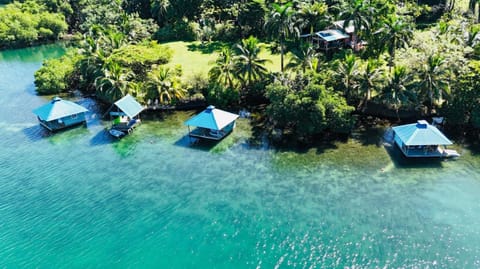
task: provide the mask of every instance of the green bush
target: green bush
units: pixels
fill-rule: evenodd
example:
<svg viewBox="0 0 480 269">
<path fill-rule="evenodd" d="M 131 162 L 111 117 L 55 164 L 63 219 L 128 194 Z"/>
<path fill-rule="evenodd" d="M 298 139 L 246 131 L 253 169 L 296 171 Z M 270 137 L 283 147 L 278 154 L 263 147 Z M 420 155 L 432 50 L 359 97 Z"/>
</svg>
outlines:
<svg viewBox="0 0 480 269">
<path fill-rule="evenodd" d="M 183 21 L 173 24 L 169 24 L 161 28 L 154 34 L 153 39 L 157 40 L 161 42 L 182 40 L 183 41 L 192 41 L 196 40 L 196 27 L 195 23 L 190 23 Z"/>
<path fill-rule="evenodd" d="M 152 65 L 162 65 L 167 63 L 171 60 L 173 52 L 169 47 L 161 45 L 154 41 L 153 41 L 135 45 L 126 45 L 114 51 L 110 57 L 110 61 L 119 63 L 121 66 L 129 68 L 134 72 L 138 80 L 144 80 L 148 71 Z"/>
<path fill-rule="evenodd" d="M 29 6 L 32 2 L 23 3 L 15 2 L 0 9 L 0 47 L 19 47 L 31 45 L 36 42 L 57 39 L 61 34 L 67 30 L 68 26 L 63 15 L 46 12 L 45 7 L 38 5 Z"/>
<path fill-rule="evenodd" d="M 68 28 L 68 26 L 63 15 L 60 14 L 44 13 L 40 16 L 40 19 L 38 23 L 38 28 L 42 28 L 50 30 L 52 34 L 49 38 L 58 38 L 60 34 L 64 33 Z"/>
<path fill-rule="evenodd" d="M 219 23 L 215 25 L 215 31 L 213 39 L 215 40 L 228 42 L 232 42 L 232 40 L 238 40 L 240 37 L 238 30 L 238 28 L 233 25 L 234 24 L 230 22 L 227 22 L 223 23 Z"/>
<path fill-rule="evenodd" d="M 239 100 L 239 93 L 237 89 L 232 89 L 224 86 L 217 83 L 213 83 L 209 85 L 208 90 L 206 96 L 207 103 L 210 104 L 220 107 L 225 107 L 234 104 L 238 104 Z"/>
<path fill-rule="evenodd" d="M 337 133 L 346 133 L 350 132 L 354 124 L 354 120 L 351 114 L 355 109 L 347 105 L 346 100 L 331 90 L 327 90 L 323 85 L 319 85 L 311 84 L 296 90 L 291 85 L 287 86 L 277 83 L 267 85 L 267 96 L 271 103 L 267 109 L 267 115 L 275 122 L 276 128 L 287 129 L 292 131 L 298 138 L 302 138 L 321 133 L 325 131 L 331 131 Z"/>
<path fill-rule="evenodd" d="M 78 60 L 79 56 L 70 53 L 65 55 L 58 59 L 54 59 L 46 60 L 43 64 L 41 68 L 35 72 L 35 82 L 37 93 L 41 95 L 46 95 L 57 94 L 63 92 L 67 92 L 72 89 L 70 89 L 72 78 L 74 71 L 75 64 Z"/>
</svg>

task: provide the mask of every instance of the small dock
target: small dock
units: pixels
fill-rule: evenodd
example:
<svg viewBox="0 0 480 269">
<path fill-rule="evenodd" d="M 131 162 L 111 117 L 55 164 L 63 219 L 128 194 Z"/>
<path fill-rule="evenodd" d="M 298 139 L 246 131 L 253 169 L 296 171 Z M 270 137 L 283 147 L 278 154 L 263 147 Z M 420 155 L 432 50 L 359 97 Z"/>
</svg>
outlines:
<svg viewBox="0 0 480 269">
<path fill-rule="evenodd" d="M 125 121 L 121 121 L 113 124 L 111 128 L 112 130 L 116 130 L 122 132 L 123 132 L 126 134 L 130 134 L 133 130 L 135 128 L 141 123 L 140 119 L 132 119 Z"/>
<path fill-rule="evenodd" d="M 139 113 L 143 111 L 144 108 L 131 96 L 128 94 L 119 100 L 115 102 L 109 110 L 110 112 L 110 116 L 115 118 L 109 131 L 112 136 L 119 138 L 131 133 L 141 122 L 139 117 Z M 110 111 L 114 106 L 118 111 Z"/>
<path fill-rule="evenodd" d="M 230 133 L 233 129 L 233 128 L 228 131 L 220 130 L 212 130 L 205 128 L 198 127 L 189 132 L 189 136 L 192 137 L 205 139 L 216 140 L 220 140 L 222 139 Z"/>
<path fill-rule="evenodd" d="M 404 155 L 408 157 L 414 157 L 418 158 L 431 157 L 443 158 L 448 157 L 456 157 L 460 156 L 457 151 L 449 149 L 445 149 L 439 146 L 435 147 L 431 146 L 420 146 L 416 147 L 410 147 L 400 148 Z M 397 145 L 398 147 L 398 142 Z"/>
</svg>

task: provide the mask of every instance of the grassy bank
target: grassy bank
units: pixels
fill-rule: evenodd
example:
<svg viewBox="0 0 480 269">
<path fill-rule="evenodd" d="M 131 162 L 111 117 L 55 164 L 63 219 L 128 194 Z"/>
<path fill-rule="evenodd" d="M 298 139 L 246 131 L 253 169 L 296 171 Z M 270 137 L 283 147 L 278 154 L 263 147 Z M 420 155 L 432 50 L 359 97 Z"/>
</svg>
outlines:
<svg viewBox="0 0 480 269">
<path fill-rule="evenodd" d="M 173 67 L 180 64 L 183 70 L 183 78 L 185 79 L 197 74 L 207 75 L 209 70 L 211 69 L 217 57 L 219 52 L 223 46 L 232 46 L 227 43 L 219 42 L 213 42 L 202 44 L 199 42 L 191 42 L 177 41 L 173 42 L 163 43 L 173 49 L 173 56 L 171 62 L 167 65 Z M 263 48 L 260 58 L 270 59 L 268 60 L 272 61 L 265 66 L 272 72 L 276 72 L 280 71 L 280 54 L 271 54 L 268 48 L 268 44 L 261 44 Z M 287 55 L 285 62 L 289 61 Z"/>
</svg>

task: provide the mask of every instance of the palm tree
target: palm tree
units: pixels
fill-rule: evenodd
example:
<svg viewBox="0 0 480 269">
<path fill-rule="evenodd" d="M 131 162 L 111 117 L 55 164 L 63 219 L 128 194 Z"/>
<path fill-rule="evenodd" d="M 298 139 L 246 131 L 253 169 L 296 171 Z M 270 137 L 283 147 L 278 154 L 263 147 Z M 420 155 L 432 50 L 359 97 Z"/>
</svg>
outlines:
<svg viewBox="0 0 480 269">
<path fill-rule="evenodd" d="M 479 6 L 479 8 L 477 22 L 480 22 L 480 0 L 469 0 L 469 10 L 474 16 L 475 12 L 476 6 Z"/>
<path fill-rule="evenodd" d="M 307 2 L 301 2 L 299 10 L 297 16 L 303 29 L 307 28 L 310 34 L 313 34 L 315 29 L 321 29 L 323 25 L 327 23 L 330 19 L 328 13 L 328 7 L 325 3 L 321 2 L 313 1 Z"/>
<path fill-rule="evenodd" d="M 426 95 L 429 101 L 432 108 L 434 104 L 442 100 L 442 97 L 446 94 L 450 94 L 449 82 L 448 77 L 448 72 L 444 58 L 438 55 L 430 55 L 422 65 L 420 70 L 418 70 L 418 74 L 419 82 L 418 86 L 421 92 Z"/>
<path fill-rule="evenodd" d="M 152 10 L 152 14 L 156 19 L 159 25 L 162 26 L 165 24 L 168 12 L 168 10 L 170 6 L 170 1 L 168 0 L 152 0 L 151 3 Z"/>
<path fill-rule="evenodd" d="M 293 2 L 288 2 L 284 4 L 272 3 L 270 13 L 265 24 L 266 30 L 273 36 L 278 37 L 280 45 L 281 61 L 281 71 L 283 74 L 284 68 L 284 43 L 287 38 L 292 35 L 299 36 L 300 32 L 296 24 L 295 17 L 295 11 L 293 8 Z"/>
<path fill-rule="evenodd" d="M 217 82 L 227 86 L 232 89 L 234 88 L 235 64 L 234 60 L 233 51 L 230 47 L 223 47 L 218 57 L 215 62 L 215 66 L 209 70 L 209 74 L 210 78 Z"/>
<path fill-rule="evenodd" d="M 359 66 L 357 62 L 355 54 L 350 53 L 345 55 L 344 59 L 341 60 L 338 66 L 337 72 L 336 74 L 340 82 L 344 92 L 344 96 L 346 97 L 347 101 L 351 99 L 353 93 L 359 86 L 358 80 L 359 76 Z"/>
<path fill-rule="evenodd" d="M 251 37 L 242 40 L 242 44 L 238 44 L 234 47 L 237 49 L 235 59 L 235 68 L 240 79 L 243 85 L 242 85 L 244 89 L 251 86 L 253 81 L 259 79 L 264 78 L 268 73 L 268 72 L 264 65 L 270 61 L 266 59 L 260 59 L 259 56 L 261 49 L 258 43 L 257 39 L 251 36 Z"/>
<path fill-rule="evenodd" d="M 144 83 L 142 82 L 130 82 L 129 85 L 129 93 L 138 101 L 142 103 L 143 102 L 145 102 L 146 93 L 148 93 L 145 90 Z"/>
<path fill-rule="evenodd" d="M 104 71 L 109 61 L 108 59 L 109 53 L 102 48 L 97 40 L 89 36 L 86 36 L 83 43 L 81 44 L 81 48 L 80 52 L 83 56 L 78 63 L 78 66 L 80 73 L 85 84 L 84 87 L 90 90 L 95 90 L 95 81 L 97 77 L 104 75 Z"/>
<path fill-rule="evenodd" d="M 99 37 L 98 41 L 102 48 L 111 52 L 127 44 L 127 41 L 124 34 L 120 32 L 114 31 L 107 31 L 103 33 Z"/>
<path fill-rule="evenodd" d="M 411 91 L 409 85 L 410 87 L 411 79 L 412 75 L 408 73 L 406 67 L 402 66 L 395 66 L 393 72 L 389 78 L 387 85 L 384 89 L 381 95 L 384 102 L 388 105 L 392 107 L 396 110 L 397 116 L 399 119 L 398 111 L 401 106 L 405 105 L 412 104 L 416 98 L 414 92 Z"/>
<path fill-rule="evenodd" d="M 383 27 L 377 32 L 383 34 L 383 39 L 381 39 L 385 45 L 388 52 L 390 56 L 389 63 L 389 69 L 390 73 L 395 66 L 395 55 L 396 49 L 402 47 L 406 46 L 413 35 L 413 31 L 410 24 L 403 21 L 395 16 L 391 16 L 386 19 Z"/>
<path fill-rule="evenodd" d="M 383 75 L 383 69 L 379 68 L 379 64 L 377 60 L 369 59 L 368 60 L 363 71 L 360 75 L 360 81 L 359 88 L 360 92 L 364 94 L 364 99 L 359 103 L 358 109 L 366 105 L 369 100 L 371 99 L 372 95 L 372 91 L 376 90 L 381 82 Z"/>
<path fill-rule="evenodd" d="M 316 66 L 317 68 L 319 54 L 315 50 L 310 43 L 304 43 L 296 50 L 292 50 L 292 57 L 289 62 L 286 66 L 287 69 L 298 69 L 305 73 L 307 69 L 316 71 Z"/>
<path fill-rule="evenodd" d="M 182 89 L 179 82 L 176 74 L 171 68 L 167 67 L 160 66 L 152 71 L 149 76 L 149 80 L 146 86 L 158 96 L 160 103 L 165 104 L 172 103 L 172 101 L 179 100 L 185 97 L 186 90 Z"/>
<path fill-rule="evenodd" d="M 370 5 L 370 1 L 356 0 L 350 0 L 346 1 L 342 8 L 342 10 L 340 14 L 340 18 L 344 19 L 344 27 L 348 27 L 350 25 L 354 25 L 354 34 L 359 37 L 361 37 L 363 32 L 367 32 L 370 30 L 371 22 L 374 12 L 374 8 Z"/>
<path fill-rule="evenodd" d="M 134 76 L 132 72 L 127 70 L 119 65 L 119 64 L 114 62 L 110 62 L 106 67 L 104 71 L 104 75 L 97 77 L 95 81 L 96 91 L 97 89 L 97 95 L 101 97 L 107 101 L 112 103 L 124 96 L 129 92 L 129 79 Z"/>
</svg>

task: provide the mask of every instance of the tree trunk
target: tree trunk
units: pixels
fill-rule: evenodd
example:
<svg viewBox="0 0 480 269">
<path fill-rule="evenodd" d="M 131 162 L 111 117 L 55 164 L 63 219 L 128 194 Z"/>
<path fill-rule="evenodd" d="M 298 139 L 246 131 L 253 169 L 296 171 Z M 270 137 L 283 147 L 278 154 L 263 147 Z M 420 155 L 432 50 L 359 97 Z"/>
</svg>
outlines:
<svg viewBox="0 0 480 269">
<path fill-rule="evenodd" d="M 283 46 L 284 48 L 283 42 L 284 44 L 283 38 L 282 36 L 282 39 L 280 43 L 281 60 L 281 72 L 283 75 L 284 69 L 284 50 Z"/>
<path fill-rule="evenodd" d="M 470 0 L 469 3 L 469 11 L 471 11 L 474 15 L 475 13 L 475 9 L 476 1 L 478 0 Z"/>
</svg>

